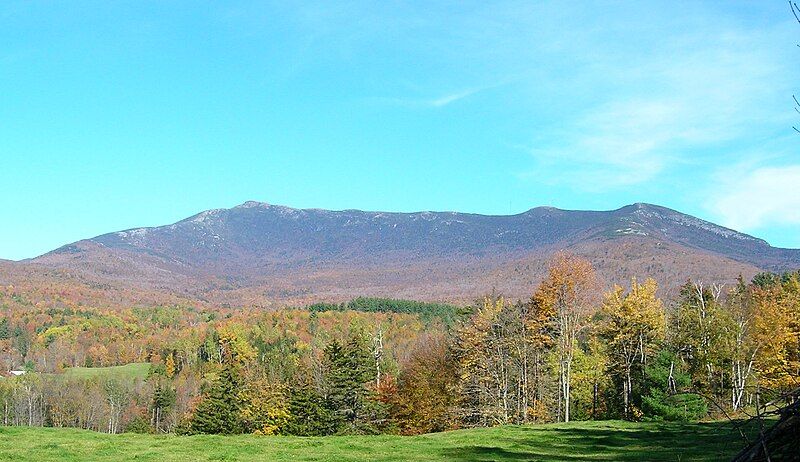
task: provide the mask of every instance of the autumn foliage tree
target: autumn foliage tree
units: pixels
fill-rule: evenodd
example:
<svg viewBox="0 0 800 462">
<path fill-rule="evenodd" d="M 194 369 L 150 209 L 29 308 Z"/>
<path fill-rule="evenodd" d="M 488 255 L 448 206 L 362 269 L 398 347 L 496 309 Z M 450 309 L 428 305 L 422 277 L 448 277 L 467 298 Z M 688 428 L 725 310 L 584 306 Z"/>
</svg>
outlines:
<svg viewBox="0 0 800 462">
<path fill-rule="evenodd" d="M 553 320 L 553 332 L 558 360 L 558 380 L 560 395 L 558 406 L 559 420 L 570 421 L 572 376 L 573 361 L 578 344 L 578 336 L 587 324 L 589 317 L 595 308 L 598 286 L 594 271 L 589 261 L 561 251 L 551 260 L 548 275 L 533 296 L 533 302 L 540 312 L 550 315 Z"/>
<path fill-rule="evenodd" d="M 665 314 L 661 300 L 656 296 L 657 284 L 653 279 L 648 279 L 641 285 L 634 279 L 628 292 L 618 285 L 606 295 L 602 307 L 604 322 L 601 329 L 603 337 L 608 345 L 610 364 L 609 372 L 621 389 L 620 396 L 622 400 L 622 415 L 627 419 L 635 418 L 639 411 L 633 401 L 636 376 L 641 381 L 644 377 L 644 369 L 664 338 L 666 325 Z"/>
<path fill-rule="evenodd" d="M 518 420 L 521 409 L 523 380 L 521 362 L 525 348 L 523 334 L 525 326 L 517 306 L 511 304 L 501 297 L 497 298 L 486 297 L 467 322 L 458 329 L 453 342 L 453 351 L 458 367 L 459 382 L 458 391 L 459 398 L 458 413 L 463 426 L 483 426 L 507 423 Z"/>
<path fill-rule="evenodd" d="M 699 282 L 689 282 L 682 287 L 680 303 L 673 327 L 674 336 L 672 342 L 688 366 L 693 379 L 693 387 L 718 399 L 723 398 L 723 389 L 729 385 L 729 365 L 735 344 L 736 327 L 730 311 L 724 308 L 721 298 L 722 287 L 718 285 L 707 286 Z"/>
<path fill-rule="evenodd" d="M 457 422 L 453 412 L 456 402 L 457 373 L 447 338 L 441 334 L 431 334 L 422 338 L 415 348 L 408 362 L 404 364 L 397 383 L 395 392 L 391 399 L 391 411 L 401 433 L 406 434 L 415 434 L 442 431 L 455 428 Z"/>
<path fill-rule="evenodd" d="M 786 391 L 797 386 L 800 381 L 800 275 L 793 273 L 783 280 L 758 289 L 755 293 L 755 301 L 757 308 L 753 332 L 754 340 L 758 347 L 756 369 L 760 384 L 763 388 L 778 391 Z"/>
</svg>

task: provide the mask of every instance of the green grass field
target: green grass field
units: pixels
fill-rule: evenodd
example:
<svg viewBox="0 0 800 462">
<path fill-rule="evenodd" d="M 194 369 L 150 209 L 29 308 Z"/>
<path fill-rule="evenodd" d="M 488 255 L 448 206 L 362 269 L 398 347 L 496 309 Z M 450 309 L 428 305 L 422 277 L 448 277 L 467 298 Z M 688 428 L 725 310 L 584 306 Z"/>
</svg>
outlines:
<svg viewBox="0 0 800 462">
<path fill-rule="evenodd" d="M 150 368 L 150 363 L 132 363 L 121 366 L 103 367 L 76 367 L 64 369 L 63 378 L 74 379 L 106 378 L 113 378 L 123 380 L 125 379 L 146 378 Z"/>
<path fill-rule="evenodd" d="M 713 461 L 728 459 L 742 447 L 742 441 L 729 422 L 688 424 L 666 423 L 636 423 L 606 421 L 532 426 L 513 426 L 465 430 L 411 437 L 388 436 L 296 437 L 222 436 L 195 436 L 187 437 L 126 434 L 110 435 L 72 429 L 0 427 L 0 461 L 115 461 L 126 460 L 167 462 L 178 461 L 462 461 Z"/>
</svg>

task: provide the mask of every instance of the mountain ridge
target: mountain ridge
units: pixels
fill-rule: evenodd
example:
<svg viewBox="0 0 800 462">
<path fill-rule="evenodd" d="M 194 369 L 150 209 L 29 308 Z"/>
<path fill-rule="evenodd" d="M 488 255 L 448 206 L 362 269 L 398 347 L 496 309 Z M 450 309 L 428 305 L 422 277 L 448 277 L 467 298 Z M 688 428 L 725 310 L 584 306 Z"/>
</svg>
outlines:
<svg viewBox="0 0 800 462">
<path fill-rule="evenodd" d="M 687 225 L 692 224 L 696 226 L 701 225 L 707 229 L 728 238 L 732 237 L 741 240 L 753 241 L 775 249 L 782 249 L 770 246 L 765 240 L 698 218 L 659 205 L 646 203 L 635 203 L 611 210 L 580 210 L 562 209 L 550 206 L 541 206 L 532 208 L 520 213 L 504 215 L 498 214 L 485 214 L 449 211 L 431 211 L 399 212 L 371 211 L 355 209 L 332 210 L 317 208 L 296 208 L 264 202 L 252 201 L 248 201 L 230 208 L 220 208 L 206 210 L 168 225 L 145 227 L 139 227 L 103 234 L 76 242 L 88 241 L 98 241 L 102 242 L 115 235 L 125 237 L 129 235 L 136 235 L 167 228 L 173 229 L 179 224 L 193 222 L 197 223 L 205 221 L 209 217 L 222 212 L 228 212 L 241 209 L 250 209 L 259 208 L 279 211 L 285 214 L 319 213 L 326 214 L 347 214 L 352 213 L 373 215 L 377 217 L 390 216 L 429 217 L 437 218 L 443 216 L 465 216 L 502 219 L 538 215 L 545 213 L 578 214 L 615 214 L 631 210 L 635 213 L 645 210 L 652 212 L 661 211 L 684 220 L 673 220 Z M 75 244 L 71 243 L 29 260 L 34 260 Z M 620 229 L 619 232 L 623 233 L 628 230 Z"/>
<path fill-rule="evenodd" d="M 488 215 L 447 211 L 393 212 L 350 210 L 301 209 L 249 200 L 234 207 L 203 211 L 168 225 L 128 229 L 74 242 L 24 262 L 38 267 L 71 269 L 96 278 L 170 291 L 212 293 L 279 300 L 316 297 L 331 298 L 372 294 L 437 299 L 467 299 L 499 286 L 522 297 L 543 274 L 549 255 L 562 249 L 590 258 L 607 284 L 624 282 L 626 278 L 654 276 L 670 289 L 692 276 L 726 281 L 765 270 L 777 271 L 800 268 L 800 250 L 772 247 L 764 240 L 655 204 L 636 203 L 608 211 L 566 210 L 545 206 L 510 215 Z"/>
</svg>

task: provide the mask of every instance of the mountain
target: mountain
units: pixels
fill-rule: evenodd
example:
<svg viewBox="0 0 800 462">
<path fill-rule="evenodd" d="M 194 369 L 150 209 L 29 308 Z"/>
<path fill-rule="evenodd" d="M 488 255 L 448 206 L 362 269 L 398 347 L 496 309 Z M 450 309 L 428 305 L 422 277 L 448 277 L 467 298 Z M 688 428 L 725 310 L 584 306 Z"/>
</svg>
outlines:
<svg viewBox="0 0 800 462">
<path fill-rule="evenodd" d="M 495 216 L 450 212 L 390 213 L 353 210 L 337 211 L 292 208 L 251 201 L 230 209 L 209 210 L 170 225 L 115 232 L 69 244 L 20 265 L 77 272 L 82 278 L 185 295 L 223 303 L 266 303 L 284 301 L 336 300 L 361 295 L 371 295 L 464 301 L 495 289 L 514 297 L 528 296 L 546 270 L 546 258 L 562 249 L 590 258 L 606 284 L 626 282 L 630 277 L 655 277 L 670 291 L 690 277 L 729 283 L 741 274 L 747 278 L 762 270 L 786 270 L 800 267 L 800 250 L 774 248 L 764 241 L 664 207 L 639 203 L 611 211 L 571 211 L 542 206 L 517 215 Z"/>
</svg>

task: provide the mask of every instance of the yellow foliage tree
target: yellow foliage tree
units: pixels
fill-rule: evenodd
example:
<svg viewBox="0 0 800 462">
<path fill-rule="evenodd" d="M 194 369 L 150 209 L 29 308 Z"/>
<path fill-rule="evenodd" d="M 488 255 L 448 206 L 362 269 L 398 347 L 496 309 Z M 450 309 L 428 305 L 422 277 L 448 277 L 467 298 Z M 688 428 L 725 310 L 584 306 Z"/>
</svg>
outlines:
<svg viewBox="0 0 800 462">
<path fill-rule="evenodd" d="M 633 278 L 630 290 L 626 293 L 622 287 L 617 286 L 606 295 L 601 309 L 606 320 L 600 331 L 607 342 L 612 376 L 616 375 L 622 384 L 623 410 L 624 417 L 630 419 L 635 413 L 632 404 L 633 382 L 633 373 L 636 368 L 644 368 L 648 358 L 653 355 L 657 346 L 665 338 L 665 314 L 661 300 L 656 295 L 658 287 L 654 279 L 648 279 L 641 285 Z"/>
<path fill-rule="evenodd" d="M 595 303 L 598 285 L 594 271 L 589 261 L 561 251 L 551 261 L 547 278 L 541 284 L 532 298 L 533 305 L 538 308 L 537 313 L 539 318 L 544 314 L 551 315 L 553 323 L 559 374 L 559 415 L 564 422 L 570 421 L 572 374 L 573 360 L 576 352 L 579 333 L 586 325 L 590 315 L 595 309 Z"/>
<path fill-rule="evenodd" d="M 248 382 L 246 386 L 241 392 L 241 400 L 244 404 L 241 411 L 241 417 L 246 429 L 255 434 L 266 435 L 279 434 L 289 421 L 290 417 L 287 398 L 280 388 L 262 379 Z"/>
<path fill-rule="evenodd" d="M 755 291 L 755 298 L 757 307 L 753 332 L 754 341 L 758 346 L 756 370 L 760 387 L 777 391 L 785 391 L 796 386 L 800 378 L 800 283 L 796 274 L 783 283 Z"/>
<path fill-rule="evenodd" d="M 219 329 L 219 344 L 221 352 L 221 356 L 225 359 L 239 363 L 246 363 L 252 360 L 256 357 L 256 351 L 249 343 L 246 338 L 245 331 L 243 327 L 236 325 L 228 325 Z"/>
<path fill-rule="evenodd" d="M 176 371 L 176 367 L 174 357 L 174 356 L 171 352 L 166 355 L 166 358 L 164 362 L 165 366 L 165 370 L 167 377 L 171 378 L 175 376 Z"/>
</svg>

